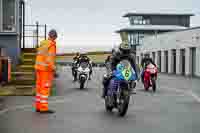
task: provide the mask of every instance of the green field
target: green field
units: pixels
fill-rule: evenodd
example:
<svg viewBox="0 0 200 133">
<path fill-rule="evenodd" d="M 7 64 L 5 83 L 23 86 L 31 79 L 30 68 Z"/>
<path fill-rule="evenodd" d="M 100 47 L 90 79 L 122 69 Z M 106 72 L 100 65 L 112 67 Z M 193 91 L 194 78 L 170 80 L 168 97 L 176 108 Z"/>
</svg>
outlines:
<svg viewBox="0 0 200 133">
<path fill-rule="evenodd" d="M 89 58 L 95 63 L 100 62 L 104 62 L 108 55 L 111 55 L 109 54 L 97 54 L 95 55 L 88 55 Z M 72 60 L 74 56 L 68 56 L 64 55 L 66 56 L 57 56 L 58 61 L 59 59 L 63 60 L 72 61 Z"/>
</svg>

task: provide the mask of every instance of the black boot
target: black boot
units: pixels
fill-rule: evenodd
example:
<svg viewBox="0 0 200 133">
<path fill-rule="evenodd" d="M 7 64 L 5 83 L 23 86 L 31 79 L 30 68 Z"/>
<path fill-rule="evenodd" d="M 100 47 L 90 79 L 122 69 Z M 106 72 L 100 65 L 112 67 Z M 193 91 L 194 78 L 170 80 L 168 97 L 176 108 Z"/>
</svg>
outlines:
<svg viewBox="0 0 200 133">
<path fill-rule="evenodd" d="M 74 76 L 74 81 L 77 81 L 77 73 L 75 71 Z"/>
<path fill-rule="evenodd" d="M 91 80 L 92 70 L 89 74 L 89 80 Z"/>
<path fill-rule="evenodd" d="M 41 114 L 52 114 L 56 112 L 52 110 L 48 110 L 46 111 L 40 111 Z"/>
<path fill-rule="evenodd" d="M 103 89 L 102 98 L 106 98 L 105 97 L 107 93 L 105 86 Z"/>
<path fill-rule="evenodd" d="M 39 112 L 41 111 L 36 109 L 35 112 Z"/>
<path fill-rule="evenodd" d="M 77 79 L 75 76 L 73 81 L 75 81 L 73 82 L 77 81 Z"/>
<path fill-rule="evenodd" d="M 105 98 L 105 89 L 103 87 L 103 92 L 101 97 L 104 98 Z"/>
</svg>

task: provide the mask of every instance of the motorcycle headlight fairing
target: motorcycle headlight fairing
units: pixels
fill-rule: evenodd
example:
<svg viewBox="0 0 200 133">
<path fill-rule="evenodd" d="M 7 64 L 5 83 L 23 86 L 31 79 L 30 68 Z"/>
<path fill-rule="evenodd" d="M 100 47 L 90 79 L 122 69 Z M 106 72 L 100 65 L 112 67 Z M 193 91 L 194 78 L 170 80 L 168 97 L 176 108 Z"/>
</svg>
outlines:
<svg viewBox="0 0 200 133">
<path fill-rule="evenodd" d="M 79 72 L 83 71 L 82 67 L 79 67 L 78 70 Z"/>
</svg>

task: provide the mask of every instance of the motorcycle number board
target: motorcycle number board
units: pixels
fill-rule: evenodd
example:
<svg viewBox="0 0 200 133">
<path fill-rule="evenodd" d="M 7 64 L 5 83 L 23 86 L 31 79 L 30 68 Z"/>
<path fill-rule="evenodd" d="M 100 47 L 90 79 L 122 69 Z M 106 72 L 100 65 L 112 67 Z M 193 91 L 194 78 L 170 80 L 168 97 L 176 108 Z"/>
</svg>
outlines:
<svg viewBox="0 0 200 133">
<path fill-rule="evenodd" d="M 122 74 L 126 80 L 129 80 L 131 78 L 132 74 L 131 70 L 129 69 L 124 69 L 122 72 Z"/>
<path fill-rule="evenodd" d="M 129 80 L 132 76 L 132 69 L 130 68 L 132 68 L 129 62 L 130 61 L 124 60 L 120 63 L 122 63 L 124 67 L 123 66 L 122 74 L 125 79 L 125 80 Z"/>
</svg>

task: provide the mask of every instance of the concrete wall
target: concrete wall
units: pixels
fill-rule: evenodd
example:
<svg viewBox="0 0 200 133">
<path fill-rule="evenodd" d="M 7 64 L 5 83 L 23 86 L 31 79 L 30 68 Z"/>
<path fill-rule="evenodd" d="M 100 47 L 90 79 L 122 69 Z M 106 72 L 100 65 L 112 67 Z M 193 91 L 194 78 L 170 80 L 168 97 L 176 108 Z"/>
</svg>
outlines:
<svg viewBox="0 0 200 133">
<path fill-rule="evenodd" d="M 200 47 L 197 47 L 196 52 L 196 58 L 197 56 L 196 61 L 196 76 L 199 76 L 200 78 Z"/>
<path fill-rule="evenodd" d="M 137 53 L 138 57 L 141 53 L 149 53 L 151 54 L 153 52 L 162 51 L 161 62 L 161 72 L 166 72 L 166 59 L 163 57 L 165 56 L 164 51 L 168 51 L 168 73 L 172 73 L 174 71 L 173 68 L 176 67 L 176 74 L 182 74 L 183 70 L 182 69 L 184 64 L 185 71 L 184 75 L 188 76 L 193 74 L 192 72 L 192 68 L 193 68 L 195 68 L 194 73 L 195 76 L 199 76 L 200 78 L 200 27 L 195 27 L 197 28 L 193 28 L 181 31 L 171 32 L 166 33 L 157 35 L 157 37 L 153 36 L 144 38 L 143 41 L 143 45 L 139 48 L 137 49 Z M 175 49 L 176 51 L 176 66 L 174 66 L 174 65 L 172 57 L 172 50 Z M 195 64 L 194 62 L 194 67 L 192 65 L 192 52 L 191 48 L 195 48 L 196 50 L 196 54 L 194 58 Z M 182 60 L 181 55 L 182 57 L 180 50 L 182 49 L 186 50 L 185 51 L 185 60 Z"/>
<path fill-rule="evenodd" d="M 20 19 L 19 14 L 19 4 L 20 0 L 15 0 L 15 13 L 16 21 L 15 19 L 16 27 L 16 31 L 14 32 L 6 32 L 0 31 L 0 48 L 3 48 L 3 53 L 7 54 L 6 55 L 6 56 L 10 56 L 12 60 L 12 62 L 14 65 L 17 64 L 19 59 L 20 53 L 21 50 L 19 44 L 20 46 L 20 41 L 19 34 L 20 28 L 19 30 L 20 26 L 19 19 Z M 0 25 L 2 24 L 2 20 L 1 18 L 0 20 Z M 2 16 L 2 12 L 0 12 L 0 19 L 1 17 Z M 0 7 L 1 9 L 1 5 L 0 3 Z M 1 3 L 2 0 L 0 0 Z M 1 25 L 0 27 L 1 29 Z"/>
<path fill-rule="evenodd" d="M 14 65 L 18 63 L 18 60 L 20 56 L 20 55 L 19 40 L 18 42 L 19 37 L 16 35 L 0 35 L 0 48 L 3 48 L 4 50 L 4 54 L 5 52 L 6 56 L 10 56 L 12 60 L 12 64 L 14 64 Z"/>
</svg>

